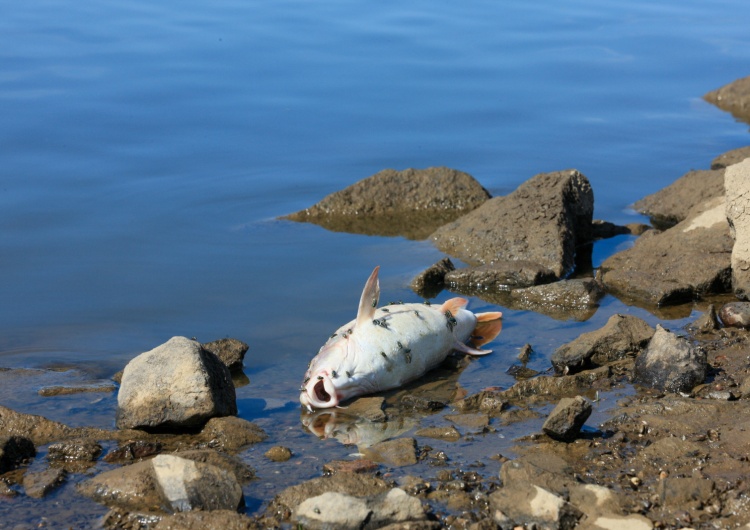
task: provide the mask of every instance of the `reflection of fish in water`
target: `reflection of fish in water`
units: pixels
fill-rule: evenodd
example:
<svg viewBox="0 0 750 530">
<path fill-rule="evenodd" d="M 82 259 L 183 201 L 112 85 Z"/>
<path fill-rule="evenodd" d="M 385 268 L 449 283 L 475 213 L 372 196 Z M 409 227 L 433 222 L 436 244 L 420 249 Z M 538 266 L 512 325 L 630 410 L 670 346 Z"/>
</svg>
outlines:
<svg viewBox="0 0 750 530">
<path fill-rule="evenodd" d="M 355 445 L 361 450 L 380 442 L 397 437 L 415 427 L 418 422 L 416 418 L 405 416 L 401 416 L 394 419 L 382 422 L 375 422 L 359 417 L 353 416 L 334 410 L 326 410 L 311 414 L 303 413 L 300 418 L 304 426 L 317 437 L 321 439 L 335 439 L 345 445 Z"/>
<path fill-rule="evenodd" d="M 301 390 L 300 401 L 307 409 L 336 407 L 343 399 L 398 387 L 421 376 L 439 364 L 454 350 L 474 355 L 484 355 L 491 351 L 478 349 L 498 336 L 502 327 L 501 312 L 475 314 L 465 309 L 467 299 L 454 298 L 439 306 L 412 303 L 391 305 L 376 310 L 379 297 L 378 266 L 367 281 L 362 294 L 356 319 L 338 329 L 320 350 L 309 366 Z"/>
</svg>

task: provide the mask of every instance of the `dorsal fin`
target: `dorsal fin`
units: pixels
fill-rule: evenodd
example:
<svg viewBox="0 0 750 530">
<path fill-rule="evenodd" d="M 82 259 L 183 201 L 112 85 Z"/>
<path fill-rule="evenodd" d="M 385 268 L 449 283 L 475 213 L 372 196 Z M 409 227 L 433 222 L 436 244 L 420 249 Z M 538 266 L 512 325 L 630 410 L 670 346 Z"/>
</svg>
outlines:
<svg viewBox="0 0 750 530">
<path fill-rule="evenodd" d="M 450 311 L 452 315 L 457 314 L 458 310 L 464 308 L 468 304 L 468 300 L 464 298 L 459 297 L 455 297 L 444 302 L 440 308 L 440 313 L 445 313 L 446 311 Z"/>
<path fill-rule="evenodd" d="M 356 324 L 360 327 L 373 320 L 373 319 L 378 302 L 380 293 L 378 277 L 379 266 L 376 266 L 366 283 L 361 296 L 356 320 Z"/>
</svg>

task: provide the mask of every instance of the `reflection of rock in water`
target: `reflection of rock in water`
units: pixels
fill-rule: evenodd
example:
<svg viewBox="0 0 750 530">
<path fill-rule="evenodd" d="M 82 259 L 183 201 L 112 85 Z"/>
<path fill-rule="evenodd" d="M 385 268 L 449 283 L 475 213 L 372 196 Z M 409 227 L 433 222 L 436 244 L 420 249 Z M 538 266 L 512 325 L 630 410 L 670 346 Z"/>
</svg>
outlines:
<svg viewBox="0 0 750 530">
<path fill-rule="evenodd" d="M 347 415 L 342 410 L 326 410 L 313 413 L 301 412 L 301 421 L 305 428 L 321 439 L 329 439 L 334 438 L 344 445 L 355 445 L 362 450 L 375 444 L 398 436 L 414 428 L 418 424 L 418 419 L 410 416 L 400 416 L 390 420 L 379 422 L 374 422 L 360 417 Z"/>
</svg>

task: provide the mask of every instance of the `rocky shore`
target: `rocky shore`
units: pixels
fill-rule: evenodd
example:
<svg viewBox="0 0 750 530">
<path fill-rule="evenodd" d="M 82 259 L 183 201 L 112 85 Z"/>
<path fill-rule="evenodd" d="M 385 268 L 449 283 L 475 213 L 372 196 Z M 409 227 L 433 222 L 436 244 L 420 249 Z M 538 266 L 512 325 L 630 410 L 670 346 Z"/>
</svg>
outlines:
<svg viewBox="0 0 750 530">
<path fill-rule="evenodd" d="M 633 315 L 613 314 L 603 326 L 557 347 L 543 375 L 525 367 L 534 345 L 526 345 L 513 368 L 517 383 L 507 388 L 491 387 L 467 396 L 455 382 L 466 361 L 452 356 L 438 375 L 385 394 L 358 398 L 344 408 L 300 414 L 305 429 L 322 439 L 336 439 L 356 452 L 351 459 L 322 462 L 315 478 L 294 484 L 248 511 L 245 490 L 258 474 L 241 456 L 250 448 L 271 441 L 263 457 L 283 474 L 295 463 L 295 453 L 252 422 L 239 418 L 235 387 L 248 346 L 234 338 L 205 343 L 179 336 L 133 358 L 112 381 L 39 389 L 51 398 L 78 392 L 117 392 L 116 430 L 75 427 L 0 406 L 0 507 L 10 509 L 23 498 L 51 499 L 62 489 L 106 508 L 100 526 L 111 529 L 285 528 L 366 529 L 555 529 L 750 528 L 750 300 L 750 146 L 719 155 L 707 169 L 690 171 L 668 187 L 635 203 L 634 208 L 651 218 L 651 225 L 616 226 L 593 218 L 594 192 L 586 176 L 574 169 L 536 175 L 508 195 L 493 198 L 471 175 L 447 168 L 381 172 L 288 217 L 294 221 L 319 223 L 330 229 L 428 239 L 447 256 L 413 279 L 412 289 L 428 299 L 445 288 L 507 307 L 539 312 L 556 318 L 585 320 L 593 314 L 606 293 L 658 315 L 672 306 L 689 313 L 698 300 L 703 314 L 682 330 L 648 323 Z M 473 460 L 450 448 L 487 441 L 504 426 L 533 422 L 541 427 L 516 441 L 509 456 L 490 451 Z M 705 96 L 743 119 L 749 91 L 747 79 Z M 613 237 L 632 239 L 632 245 L 592 267 L 593 242 Z M 591 424 L 592 404 L 618 390 L 628 389 L 599 424 Z"/>
</svg>

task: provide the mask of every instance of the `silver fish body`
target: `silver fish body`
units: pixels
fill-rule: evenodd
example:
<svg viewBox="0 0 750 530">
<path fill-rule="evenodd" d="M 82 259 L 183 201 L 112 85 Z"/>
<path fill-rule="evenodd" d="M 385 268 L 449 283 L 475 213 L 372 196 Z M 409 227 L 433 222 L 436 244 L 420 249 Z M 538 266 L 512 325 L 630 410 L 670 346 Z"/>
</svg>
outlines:
<svg viewBox="0 0 750 530">
<path fill-rule="evenodd" d="M 463 308 L 468 301 L 461 298 L 454 298 L 439 306 L 413 303 L 397 304 L 376 308 L 379 296 L 378 271 L 377 266 L 369 279 L 362 294 L 357 318 L 336 330 L 309 365 L 300 393 L 300 402 L 310 410 L 337 406 L 340 402 L 356 396 L 398 387 L 421 376 L 441 363 L 452 351 L 457 350 L 476 355 L 490 353 L 466 345 L 466 341 L 476 335 L 478 328 L 483 328 L 480 345 L 494 339 L 501 329 L 501 313 L 486 313 L 477 315 Z"/>
</svg>

